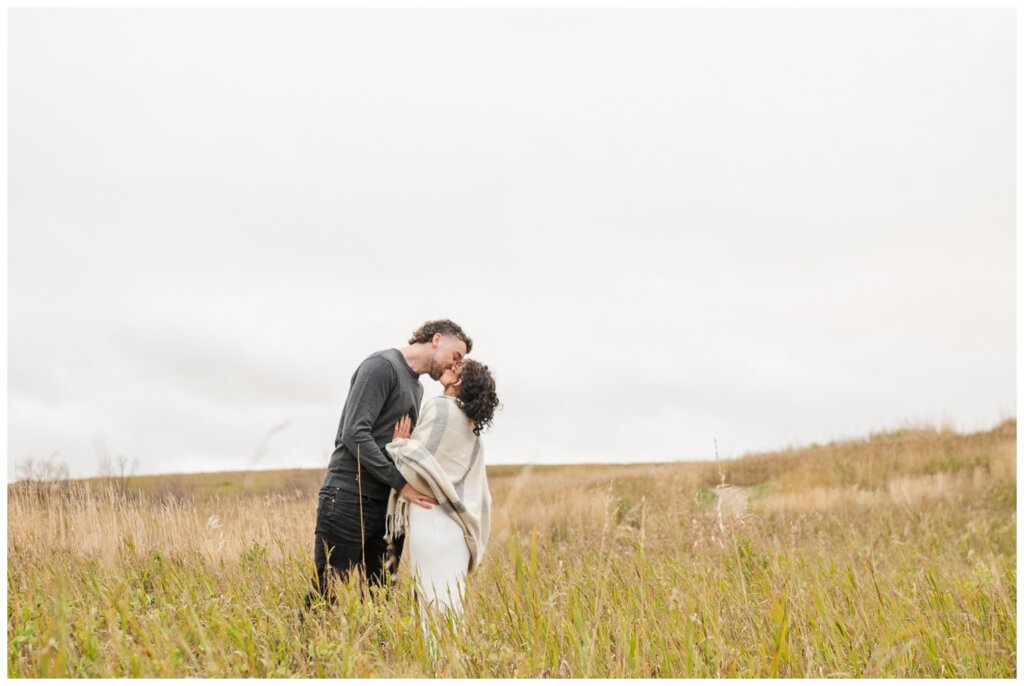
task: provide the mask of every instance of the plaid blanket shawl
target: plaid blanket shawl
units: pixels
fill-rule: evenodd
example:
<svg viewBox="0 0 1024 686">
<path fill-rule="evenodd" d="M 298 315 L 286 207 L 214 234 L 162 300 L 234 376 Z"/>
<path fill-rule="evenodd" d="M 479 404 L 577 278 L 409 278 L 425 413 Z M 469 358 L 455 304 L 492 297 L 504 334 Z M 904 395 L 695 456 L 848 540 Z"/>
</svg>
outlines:
<svg viewBox="0 0 1024 686">
<path fill-rule="evenodd" d="M 462 528 L 470 554 L 469 572 L 477 570 L 485 551 L 489 532 L 491 498 L 487 482 L 482 441 L 473 432 L 473 424 L 452 397 L 439 396 L 429 400 L 424 406 L 418 422 L 409 439 L 398 439 L 388 444 L 385 449 L 406 480 L 417 490 L 438 500 L 440 508 Z M 393 545 L 395 538 L 405 533 L 408 523 L 408 507 L 413 506 L 392 489 L 389 500 L 385 537 L 388 542 L 388 566 L 393 574 L 397 572 L 398 559 Z"/>
</svg>

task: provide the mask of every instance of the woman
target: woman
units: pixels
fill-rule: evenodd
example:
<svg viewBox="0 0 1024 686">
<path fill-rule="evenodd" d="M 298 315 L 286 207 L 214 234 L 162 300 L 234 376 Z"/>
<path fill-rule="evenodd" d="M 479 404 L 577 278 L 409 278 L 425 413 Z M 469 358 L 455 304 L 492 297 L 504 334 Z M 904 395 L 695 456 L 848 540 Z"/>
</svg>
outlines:
<svg viewBox="0 0 1024 686">
<path fill-rule="evenodd" d="M 385 447 L 403 476 L 418 491 L 432 495 L 440 503 L 432 508 L 414 507 L 392 490 L 389 502 L 386 537 L 390 543 L 408 527 L 409 557 L 422 605 L 451 613 L 455 618 L 461 614 L 464 577 L 478 567 L 485 551 L 490 525 L 490 499 L 480 433 L 491 424 L 498 401 L 493 378 L 487 366 L 469 359 L 446 372 L 439 378 L 445 393 L 428 401 L 423 407 L 416 429 L 410 433 L 408 416 L 396 425 L 393 442 Z M 397 569 L 397 560 L 391 559 L 391 569 Z M 389 544 L 389 557 L 394 557 L 394 548 Z"/>
</svg>

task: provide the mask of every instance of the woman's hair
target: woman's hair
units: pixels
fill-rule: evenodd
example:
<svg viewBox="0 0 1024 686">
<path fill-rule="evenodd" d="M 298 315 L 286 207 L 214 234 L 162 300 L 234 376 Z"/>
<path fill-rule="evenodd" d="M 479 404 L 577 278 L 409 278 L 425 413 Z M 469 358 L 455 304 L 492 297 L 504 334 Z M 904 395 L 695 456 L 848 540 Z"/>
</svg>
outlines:
<svg viewBox="0 0 1024 686">
<path fill-rule="evenodd" d="M 465 360 L 461 376 L 461 384 L 456 401 L 459 406 L 474 424 L 473 433 L 478 436 L 492 423 L 494 413 L 499 403 L 494 379 L 488 367 L 474 360 Z"/>
</svg>

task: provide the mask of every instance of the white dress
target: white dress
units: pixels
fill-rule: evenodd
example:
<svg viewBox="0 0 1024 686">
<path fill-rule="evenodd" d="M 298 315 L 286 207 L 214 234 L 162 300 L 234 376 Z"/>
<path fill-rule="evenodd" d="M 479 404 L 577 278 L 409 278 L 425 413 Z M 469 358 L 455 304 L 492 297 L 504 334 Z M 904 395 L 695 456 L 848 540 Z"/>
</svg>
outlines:
<svg viewBox="0 0 1024 686">
<path fill-rule="evenodd" d="M 454 618 L 461 616 L 464 590 L 464 582 L 470 562 L 470 553 L 460 526 L 436 506 L 428 510 L 417 505 L 411 505 L 409 512 L 408 552 L 411 569 L 417 584 L 421 607 L 434 609 L 442 613 L 449 611 Z"/>
</svg>

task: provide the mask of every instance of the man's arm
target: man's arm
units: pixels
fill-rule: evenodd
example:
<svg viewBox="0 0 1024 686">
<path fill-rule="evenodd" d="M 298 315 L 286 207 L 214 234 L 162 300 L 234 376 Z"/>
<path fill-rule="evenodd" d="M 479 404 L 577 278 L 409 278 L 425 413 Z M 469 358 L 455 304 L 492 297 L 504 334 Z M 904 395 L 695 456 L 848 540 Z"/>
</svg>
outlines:
<svg viewBox="0 0 1024 686">
<path fill-rule="evenodd" d="M 342 443 L 360 461 L 361 465 L 375 477 L 399 492 L 407 482 L 396 467 L 382 452 L 375 442 L 372 433 L 373 425 L 381 411 L 390 391 L 396 382 L 393 369 L 388 361 L 379 356 L 364 361 L 358 368 L 350 390 L 343 422 Z"/>
</svg>

